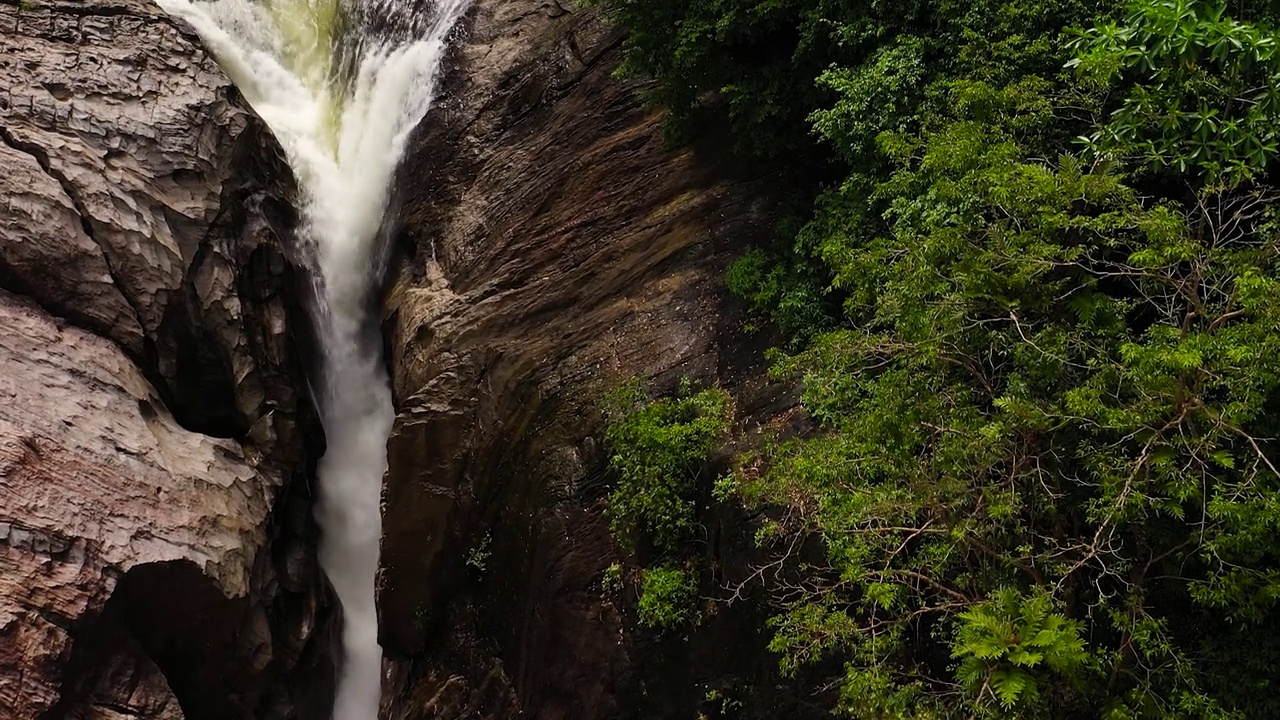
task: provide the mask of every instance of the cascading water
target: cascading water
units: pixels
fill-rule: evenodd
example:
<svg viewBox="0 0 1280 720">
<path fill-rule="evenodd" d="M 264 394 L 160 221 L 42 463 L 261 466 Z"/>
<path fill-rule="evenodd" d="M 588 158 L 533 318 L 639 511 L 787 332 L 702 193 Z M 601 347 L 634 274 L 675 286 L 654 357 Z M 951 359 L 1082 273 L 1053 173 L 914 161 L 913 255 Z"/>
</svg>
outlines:
<svg viewBox="0 0 1280 720">
<path fill-rule="evenodd" d="M 374 720 L 379 712 L 381 666 L 374 593 L 381 531 L 381 482 L 387 466 L 386 443 L 393 419 L 391 395 L 370 310 L 371 297 L 385 268 L 386 248 L 379 247 L 390 184 L 409 134 L 429 108 L 449 34 L 469 0 L 436 0 L 428 8 L 410 0 L 158 0 L 164 10 L 189 22 L 281 143 L 298 180 L 305 223 L 303 235 L 315 292 L 313 312 L 322 358 L 313 386 L 329 446 L 318 467 L 320 495 L 316 513 L 323 532 L 319 557 L 344 608 L 343 655 L 334 708 L 333 720 Z"/>
</svg>

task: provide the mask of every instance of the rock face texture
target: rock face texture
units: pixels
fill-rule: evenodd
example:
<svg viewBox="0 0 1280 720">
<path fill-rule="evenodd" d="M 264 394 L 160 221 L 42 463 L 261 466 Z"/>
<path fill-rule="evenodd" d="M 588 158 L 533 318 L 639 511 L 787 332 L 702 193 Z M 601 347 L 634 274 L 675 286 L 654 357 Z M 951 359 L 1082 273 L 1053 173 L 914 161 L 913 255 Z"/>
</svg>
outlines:
<svg viewBox="0 0 1280 720">
<path fill-rule="evenodd" d="M 20 720 L 257 720 L 325 718 L 331 699 L 335 621 L 331 597 L 316 566 L 308 478 L 322 448 L 302 377 L 308 339 L 295 291 L 293 186 L 279 149 L 196 41 L 146 0 L 0 0 L 0 327 L 0 718 Z M 384 328 L 399 415 L 389 448 L 380 614 L 391 679 L 383 715 L 397 719 L 694 717 L 712 681 L 768 679 L 752 617 L 727 609 L 675 644 L 633 636 L 623 607 L 599 590 L 602 570 L 621 558 L 600 515 L 607 485 L 598 399 L 635 375 L 669 387 L 684 376 L 731 387 L 745 416 L 787 403 L 759 380 L 720 285 L 725 260 L 762 233 L 749 187 L 719 179 L 691 152 L 664 146 L 658 113 L 643 106 L 633 85 L 612 79 L 621 39 L 594 12 L 543 0 L 475 0 L 440 103 L 418 132 L 397 184 L 399 271 L 389 282 Z M 709 521 L 706 551 L 715 563 L 742 566 L 740 518 Z M 803 718 L 804 709 L 774 703 L 765 709 Z"/>
<path fill-rule="evenodd" d="M 318 715 L 330 671 L 324 631 L 331 608 L 310 551 L 306 463 L 317 435 L 302 380 L 290 249 L 293 227 L 291 180 L 277 147 L 209 57 L 153 4 L 140 0 L 0 1 L 0 291 L 0 718 L 253 718 Z"/>
<path fill-rule="evenodd" d="M 620 57 L 620 36 L 590 10 L 535 0 L 477 0 L 442 101 L 421 129 L 401 179 L 403 267 L 389 294 L 385 326 L 399 412 L 391 440 L 384 512 L 383 579 L 380 596 L 383 642 L 390 656 L 402 658 L 393 718 L 541 718 L 694 717 L 711 680 L 737 673 L 725 648 L 754 642 L 758 618 L 731 617 L 707 623 L 702 639 L 673 643 L 670 651 L 629 636 L 622 612 L 599 589 L 603 570 L 621 558 L 601 515 L 605 476 L 598 402 L 608 390 L 635 376 L 648 376 L 669 389 L 683 376 L 730 386 L 750 413 L 775 399 L 775 389 L 754 386 L 761 354 L 743 348 L 722 292 L 724 263 L 734 250 L 762 238 L 765 226 L 746 186 L 720 180 L 690 151 L 665 147 L 658 113 L 644 106 L 635 86 L 611 77 Z M 766 676 L 768 658 L 743 673 Z M 710 528 L 711 554 L 723 555 L 714 537 L 722 531 Z"/>
<path fill-rule="evenodd" d="M 6 44 L 0 62 L 0 155 L 7 171 L 0 189 L 7 199 L 0 233 L 0 279 L 55 314 L 116 342 L 139 365 L 187 426 L 224 437 L 244 434 L 263 414 L 264 404 L 293 402 L 291 397 L 265 397 L 277 384 L 269 373 L 280 357 L 255 359 L 281 330 L 283 309 L 263 303 L 265 316 L 242 322 L 253 311 L 236 291 L 246 263 L 271 263 L 267 252 L 241 252 L 235 235 L 291 226 L 287 186 L 270 193 L 245 190 L 255 174 L 243 161 L 257 149 L 274 145 L 235 100 L 237 93 L 211 59 L 152 3 L 144 0 L 96 0 L 92 2 L 0 3 L 0 28 Z M 281 166 L 256 175 L 287 184 L 287 173 Z"/>
<path fill-rule="evenodd" d="M 3 658 L 21 681 L 11 684 L 9 701 L 25 718 L 51 707 L 57 689 L 37 685 L 43 671 L 57 674 L 61 658 L 73 643 L 68 628 L 90 610 L 100 609 L 122 574 L 147 563 L 190 562 L 227 596 L 245 596 L 250 589 L 250 557 L 261 543 L 258 526 L 270 505 L 270 482 L 247 459 L 239 444 L 191 433 L 178 426 L 136 368 L 109 341 L 74 327 L 63 327 L 32 304 L 0 294 L 0 366 L 6 369 L 0 385 L 0 477 L 4 478 L 5 519 L 0 524 L 0 628 L 22 654 Z"/>
</svg>

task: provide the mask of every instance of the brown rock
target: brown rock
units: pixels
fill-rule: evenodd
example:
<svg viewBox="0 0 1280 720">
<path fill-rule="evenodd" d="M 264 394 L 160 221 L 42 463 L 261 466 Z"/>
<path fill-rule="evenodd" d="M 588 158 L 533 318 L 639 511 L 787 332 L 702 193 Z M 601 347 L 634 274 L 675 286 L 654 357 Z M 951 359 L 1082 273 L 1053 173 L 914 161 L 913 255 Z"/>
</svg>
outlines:
<svg viewBox="0 0 1280 720">
<path fill-rule="evenodd" d="M 71 720 L 184 720 L 184 715 L 162 672 L 131 637 L 121 636 L 115 639 L 120 644 L 98 680 L 92 696 L 95 700 L 80 705 L 66 715 Z"/>
<path fill-rule="evenodd" d="M 299 343 L 306 336 L 294 290 L 297 273 L 291 261 L 293 181 L 276 144 L 198 43 L 147 0 L 0 2 L 0 328 L 0 718 L 228 718 L 321 717 L 332 678 L 332 604 L 315 563 L 306 463 L 318 453 L 319 429 L 306 397 Z"/>
<path fill-rule="evenodd" d="M 39 165 L 36 158 L 6 145 L 0 145 L 0 161 L 7 171 L 0 179 L 0 194 L 6 199 L 0 231 L 3 271 L 10 285 L 17 283 L 17 278 L 26 278 L 32 287 L 40 288 L 40 295 L 47 305 L 61 309 L 66 316 L 85 326 L 115 329 L 124 344 L 140 350 L 142 331 L 133 311 L 115 284 L 101 248 L 85 232 L 81 216 L 62 186 Z"/>
<path fill-rule="evenodd" d="M 0 296 L 0 367 L 6 368 L 0 388 L 0 485 L 4 518 L 0 523 L 0 611 L 7 641 L 0 642 L 0 687 L 16 688 L 11 697 L 18 717 L 36 717 L 57 699 L 61 665 L 69 656 L 71 625 L 100 611 L 123 572 L 146 563 L 185 561 L 195 564 L 228 598 L 247 595 L 251 560 L 265 539 L 260 528 L 270 509 L 272 480 L 248 462 L 240 445 L 180 429 L 133 365 L 111 343 L 79 329 L 59 326 L 42 311 L 7 294 Z"/>
<path fill-rule="evenodd" d="M 95 328 L 138 356 L 143 352 L 143 333 L 155 333 L 190 258 L 218 208 L 220 152 L 247 121 L 222 98 L 225 80 L 214 64 L 192 46 L 154 4 L 141 0 L 103 0 L 85 3 L 0 4 L 0 27 L 4 27 L 5 52 L 0 64 L 0 82 L 8 90 L 0 108 L 4 142 L 12 150 L 29 154 L 61 188 L 32 188 L 49 198 L 45 205 L 70 205 L 76 220 L 95 244 L 120 297 L 133 309 L 132 322 L 120 322 L 114 317 L 96 318 Z M 24 278 L 40 300 L 62 310 L 86 304 L 92 297 L 76 297 L 72 286 L 82 279 L 73 273 L 52 272 L 49 266 L 40 284 Z M 50 285 L 73 302 L 57 303 L 54 293 L 45 294 L 45 285 Z M 57 246 L 43 248 L 47 261 L 59 262 Z M 103 275 L 95 265 L 89 278 L 98 282 Z"/>
<path fill-rule="evenodd" d="M 599 590 L 603 570 L 621 558 L 600 515 L 604 464 L 598 403 L 606 391 L 637 375 L 671 388 L 681 376 L 729 385 L 752 373 L 736 368 L 738 345 L 722 309 L 723 267 L 731 249 L 760 239 L 759 213 L 746 186 L 719 179 L 687 149 L 669 149 L 662 140 L 660 113 L 642 105 L 636 86 L 611 77 L 620 57 L 620 36 L 592 11 L 533 0 L 479 0 L 442 104 L 425 121 L 401 178 L 406 262 L 390 293 L 386 326 L 399 413 L 389 446 L 380 599 L 383 642 L 390 656 L 415 658 L 416 673 L 405 669 L 393 718 L 605 718 L 646 715 L 627 700 L 644 692 L 642 665 L 662 656 L 636 648 L 619 611 Z M 698 695 L 689 674 L 653 698 Z M 484 572 L 463 563 L 470 549 L 488 542 Z"/>
<path fill-rule="evenodd" d="M 271 370 L 282 360 L 284 304 L 244 296 L 283 274 L 282 264 L 253 256 L 259 245 L 272 245 L 248 215 L 286 235 L 291 229 L 291 177 L 256 120 L 233 100 L 238 96 L 214 61 L 149 0 L 0 3 L 0 88 L 0 159 L 6 172 L 0 183 L 0 286 L 31 297 L 54 314 L 117 342 L 153 383 L 182 423 L 199 431 L 229 437 L 243 434 L 277 404 L 295 404 L 294 386 L 277 398 Z"/>
</svg>

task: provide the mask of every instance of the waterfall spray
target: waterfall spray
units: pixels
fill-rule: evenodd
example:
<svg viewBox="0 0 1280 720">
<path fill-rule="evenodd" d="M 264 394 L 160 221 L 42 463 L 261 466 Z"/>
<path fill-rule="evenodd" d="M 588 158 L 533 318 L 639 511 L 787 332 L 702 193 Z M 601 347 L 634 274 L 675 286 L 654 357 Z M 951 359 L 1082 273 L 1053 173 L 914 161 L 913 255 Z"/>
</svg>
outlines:
<svg viewBox="0 0 1280 720">
<path fill-rule="evenodd" d="M 327 440 L 327 450 L 319 464 L 317 518 L 323 532 L 319 558 L 344 608 L 343 650 L 333 720 L 372 720 L 378 716 L 382 653 L 377 641 L 375 582 L 381 532 L 381 482 L 387 466 L 386 443 L 394 417 L 391 395 L 370 309 L 386 253 L 378 247 L 391 180 L 409 134 L 429 109 L 449 34 L 469 0 L 438 0 L 426 9 L 410 0 L 158 0 L 163 10 L 190 23 L 236 85 L 280 141 L 299 183 L 304 247 L 315 292 L 313 315 L 321 352 L 320 369 L 312 382 Z"/>
</svg>

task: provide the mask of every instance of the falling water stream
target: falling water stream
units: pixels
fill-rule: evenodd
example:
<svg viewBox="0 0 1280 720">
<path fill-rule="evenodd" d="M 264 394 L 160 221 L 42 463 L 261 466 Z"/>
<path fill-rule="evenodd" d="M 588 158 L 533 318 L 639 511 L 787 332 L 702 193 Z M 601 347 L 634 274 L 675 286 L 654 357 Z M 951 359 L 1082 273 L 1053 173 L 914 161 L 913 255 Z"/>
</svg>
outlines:
<svg viewBox="0 0 1280 720">
<path fill-rule="evenodd" d="M 370 308 L 388 254 L 380 241 L 391 181 L 409 134 L 429 109 L 449 35 L 469 0 L 157 0 L 164 10 L 189 22 L 281 143 L 299 183 L 304 245 L 315 291 L 312 311 L 321 350 L 320 368 L 312 383 L 326 435 L 327 450 L 318 467 L 319 497 L 316 513 L 323 532 L 319 558 L 341 602 L 344 616 L 343 653 L 333 714 L 334 720 L 375 720 L 380 699 L 381 651 L 377 641 L 375 582 L 381 532 L 381 482 L 387 466 L 386 442 L 393 420 L 392 399 Z"/>
</svg>

